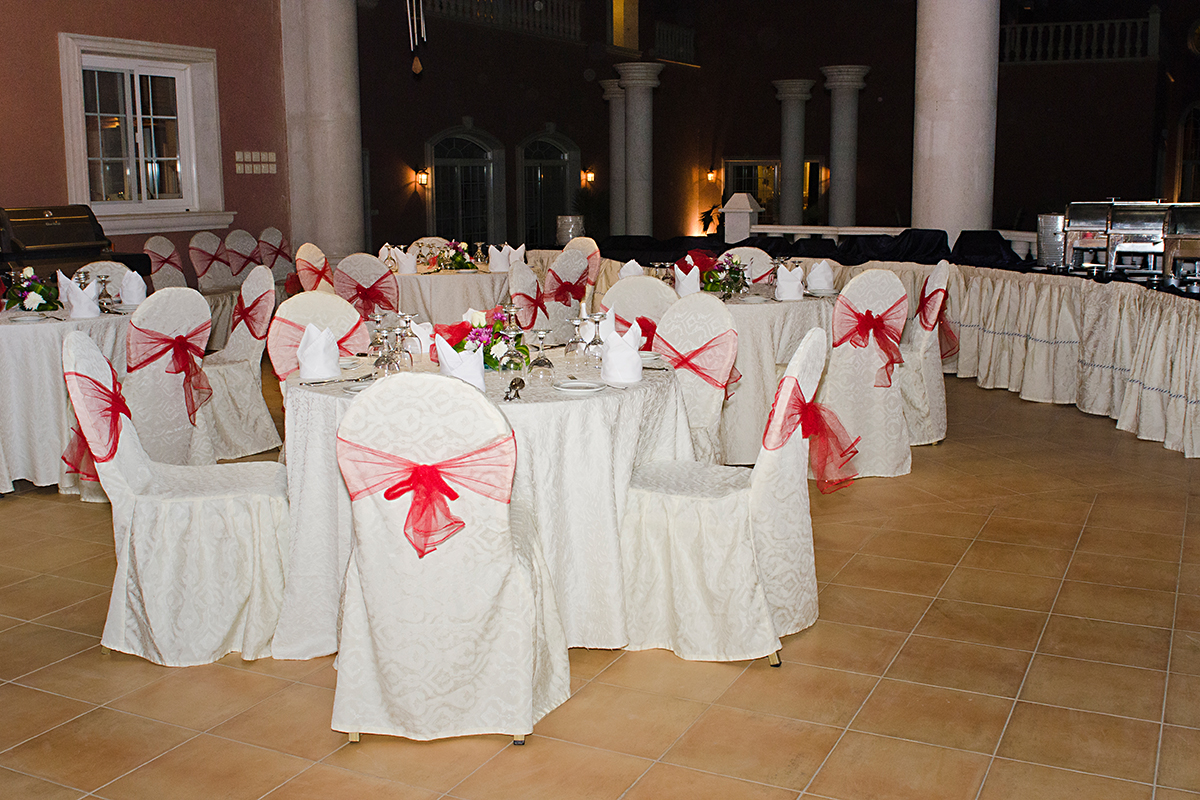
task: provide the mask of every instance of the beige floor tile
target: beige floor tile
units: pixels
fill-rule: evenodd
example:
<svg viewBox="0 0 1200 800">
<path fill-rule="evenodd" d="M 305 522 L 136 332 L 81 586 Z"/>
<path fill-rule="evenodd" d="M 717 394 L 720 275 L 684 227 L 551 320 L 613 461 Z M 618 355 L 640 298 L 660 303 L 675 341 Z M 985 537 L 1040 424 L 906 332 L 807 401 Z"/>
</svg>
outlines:
<svg viewBox="0 0 1200 800">
<path fill-rule="evenodd" d="M 1155 792 L 1155 800 L 1200 800 L 1200 792 L 1195 793 L 1158 786 Z"/>
<path fill-rule="evenodd" d="M 24 624 L 24 621 L 13 618 L 0 615 L 0 631 L 3 631 Z"/>
<path fill-rule="evenodd" d="M 36 572 L 45 572 L 55 568 L 62 567 L 112 552 L 112 544 L 106 545 L 55 536 L 49 536 L 29 544 L 13 548 L 0 552 L 0 565 Z"/>
<path fill-rule="evenodd" d="M 1178 564 L 1171 562 L 1131 558 L 1080 551 L 1075 553 L 1066 576 L 1068 580 L 1081 581 L 1111 585 L 1171 592 L 1175 591 L 1179 570 Z"/>
<path fill-rule="evenodd" d="M 1088 527 L 1106 528 L 1178 536 L 1184 532 L 1185 514 L 1181 511 L 1170 511 L 1124 506 L 1101 506 L 1098 496 L 1097 504 L 1089 515 L 1087 523 Z"/>
<path fill-rule="evenodd" d="M 94 584 L 106 589 L 111 589 L 116 569 L 116 562 L 115 555 L 111 552 L 91 558 L 69 565 L 50 570 L 49 574 L 68 579 Z"/>
<path fill-rule="evenodd" d="M 440 795 L 435 792 L 339 769 L 317 763 L 265 796 L 264 800 L 327 800 L 340 797 L 376 800 L 436 800 Z"/>
<path fill-rule="evenodd" d="M 1083 525 L 1077 523 L 1015 518 L 996 515 L 990 518 L 980 533 L 978 538 L 989 541 L 1028 546 L 1069 550 L 1074 548 L 1081 532 Z"/>
<path fill-rule="evenodd" d="M 96 646 L 18 679 L 20 684 L 92 703 L 103 704 L 171 674 L 171 668 L 160 666 L 135 656 L 114 651 L 104 655 Z"/>
<path fill-rule="evenodd" d="M 1157 778 L 1159 785 L 1196 792 L 1200 792 L 1200 758 L 1196 758 L 1200 750 L 1200 730 L 1170 726 L 1164 726 L 1162 734 L 1162 741 L 1159 768 Z"/>
<path fill-rule="evenodd" d="M 908 632 L 917 624 L 931 601 L 928 597 L 900 594 L 869 589 L 830 584 L 822 591 L 819 597 L 821 618 L 829 621 Z"/>
<path fill-rule="evenodd" d="M 347 737 L 330 729 L 334 694 L 332 690 L 294 683 L 212 729 L 214 735 L 315 761 L 323 758 L 347 742 Z"/>
<path fill-rule="evenodd" d="M 1175 599 L 1173 593 L 1069 581 L 1063 581 L 1054 609 L 1055 613 L 1070 616 L 1085 617 L 1129 624 L 1171 628 Z"/>
<path fill-rule="evenodd" d="M 781 657 L 784 661 L 793 661 L 831 668 L 878 675 L 882 673 L 898 652 L 905 639 L 904 633 L 838 623 L 819 619 L 812 627 L 784 639 Z"/>
<path fill-rule="evenodd" d="M 1184 563 L 1195 564 L 1200 564 L 1200 533 L 1185 535 L 1181 558 Z"/>
<path fill-rule="evenodd" d="M 586 680 L 590 680 L 623 655 L 625 651 L 617 650 L 607 650 L 576 648 L 571 648 L 569 653 L 571 676 Z"/>
<path fill-rule="evenodd" d="M 122 777 L 99 791 L 100 795 L 111 800 L 159 800 L 167 796 L 175 800 L 208 800 L 218 797 L 228 800 L 255 800 L 299 773 L 309 766 L 309 762 L 290 756 L 207 735 L 200 735 Z"/>
<path fill-rule="evenodd" d="M 512 737 L 498 735 L 462 737 L 422 742 L 395 737 L 364 734 L 359 743 L 345 745 L 323 760 L 325 764 L 439 792 L 448 791 L 506 747 L 512 747 Z M 538 737 L 530 737 L 524 747 L 528 748 L 538 741 Z"/>
<path fill-rule="evenodd" d="M 837 574 L 832 580 L 835 584 L 934 597 L 951 571 L 951 566 L 894 558 L 889 558 L 858 553 Z"/>
<path fill-rule="evenodd" d="M 886 673 L 886 677 L 944 687 L 1008 697 L 1016 697 L 1031 656 L 1030 652 L 913 635 L 906 643 Z"/>
<path fill-rule="evenodd" d="M 300 679 L 302 683 L 329 689 L 336 689 L 337 672 L 333 664 L 330 663 L 319 668 Z"/>
<path fill-rule="evenodd" d="M 38 573 L 4 566 L 0 566 L 0 588 L 25 581 L 38 575 Z"/>
<path fill-rule="evenodd" d="M 272 677 L 212 664 L 173 670 L 165 677 L 123 696 L 109 704 L 114 708 L 169 723 L 197 730 L 206 730 L 242 712 L 284 688 L 288 682 Z"/>
<path fill-rule="evenodd" d="M 853 553 L 835 550 L 815 549 L 814 555 L 817 579 L 822 582 L 829 582 L 854 555 Z"/>
<path fill-rule="evenodd" d="M 79 790 L 71 789 L 36 778 L 6 769 L 0 767 L 0 797 L 11 798 L 23 800 L 76 800 L 84 796 Z"/>
<path fill-rule="evenodd" d="M 221 665 L 257 674 L 289 680 L 300 680 L 334 662 L 334 656 L 330 655 L 306 660 L 281 660 L 266 658 L 250 661 L 243 660 L 238 652 L 233 652 L 216 662 Z"/>
<path fill-rule="evenodd" d="M 606 800 L 619 798 L 654 762 L 630 756 L 591 748 L 534 735 L 523 747 L 509 746 L 453 789 L 452 796 L 466 800 L 508 800 L 519 797 L 523 800 L 560 800 L 566 796 L 582 800 Z"/>
<path fill-rule="evenodd" d="M 999 485 L 987 478 L 982 478 L 965 475 L 956 480 L 939 482 L 929 486 L 929 491 L 940 499 L 951 502 L 974 501 L 984 499 L 1005 499 L 1013 496 L 1015 492 Z"/>
<path fill-rule="evenodd" d="M 11 683 L 0 684 L 0 708 L 2 712 L 3 723 L 0 727 L 0 750 L 5 750 L 91 710 L 94 706 L 90 704 Z"/>
<path fill-rule="evenodd" d="M 0 652 L 5 656 L 0 661 L 0 679 L 10 680 L 43 667 L 86 649 L 96 644 L 98 638 L 31 623 L 25 623 L 0 631 Z"/>
<path fill-rule="evenodd" d="M 99 708 L 48 731 L 0 755 L 0 765 L 86 791 L 92 791 L 158 756 L 194 736 L 194 732 L 155 721 L 105 708 Z"/>
<path fill-rule="evenodd" d="M 1150 559 L 1178 563 L 1180 556 L 1181 539 L 1177 536 L 1095 527 L 1090 525 L 1084 529 L 1079 541 L 1079 551 L 1127 557 L 1133 559 Z"/>
<path fill-rule="evenodd" d="M 660 763 L 654 765 L 624 796 L 624 800 L 729 800 L 734 797 L 740 800 L 795 800 L 796 791 L 765 786 L 705 772 Z"/>
<path fill-rule="evenodd" d="M 753 663 L 716 702 L 721 705 L 831 725 L 846 726 L 876 682 L 876 677 L 790 662 L 776 669 L 760 661 Z"/>
<path fill-rule="evenodd" d="M 813 529 L 814 533 L 814 547 L 823 550 L 833 550 L 853 553 L 858 551 L 863 545 L 881 530 L 877 527 L 851 523 L 817 521 L 814 517 Z"/>
<path fill-rule="evenodd" d="M 1179 583 L 1179 591 L 1184 593 L 1196 595 L 1200 593 L 1200 565 L 1196 564 L 1185 563 L 1180 566 Z"/>
<path fill-rule="evenodd" d="M 1192 595 L 1178 595 L 1175 616 L 1175 625 L 1177 629 L 1193 632 L 1200 632 L 1200 596 Z"/>
<path fill-rule="evenodd" d="M 974 797 L 984 777 L 989 758 L 983 755 L 851 731 L 838 744 L 810 787 L 814 794 L 839 800 L 920 798 L 927 800 L 968 800 Z"/>
<path fill-rule="evenodd" d="M 957 567 L 939 593 L 939 598 L 1039 611 L 1050 611 L 1060 584 L 1059 579 L 1011 573 Z"/>
<path fill-rule="evenodd" d="M 798 720 L 713 705 L 663 758 L 664 762 L 799 791 L 808 783 L 839 737 L 839 729 Z"/>
<path fill-rule="evenodd" d="M 673 697 L 707 703 L 711 703 L 734 682 L 746 667 L 746 662 L 705 662 L 684 660 L 665 650 L 628 651 L 618 660 L 609 665 L 596 680 L 602 683 Z"/>
<path fill-rule="evenodd" d="M 934 564 L 955 565 L 971 544 L 969 539 L 940 535 L 918 533 L 900 530 L 884 530 L 865 543 L 860 550 L 862 554 L 912 560 Z"/>
<path fill-rule="evenodd" d="M 92 597 L 106 593 L 104 589 L 95 585 L 48 575 L 38 574 L 24 581 L 0 589 L 0 614 L 19 619 L 32 620 Z"/>
<path fill-rule="evenodd" d="M 1054 578 L 1059 578 L 1064 575 L 1070 560 L 1071 553 L 1065 550 L 1026 546 L 976 540 L 960 562 L 960 566 L 980 569 L 984 569 Z"/>
<path fill-rule="evenodd" d="M 1176 674 L 1170 676 L 1167 691 L 1167 698 L 1165 710 L 1165 722 L 1172 725 L 1200 728 L 1200 676 Z"/>
<path fill-rule="evenodd" d="M 1167 673 L 1161 671 L 1039 654 L 1034 656 L 1020 698 L 1032 702 L 1157 721 L 1161 718 Z"/>
<path fill-rule="evenodd" d="M 1152 788 L 1147 785 L 1033 764 L 997 759 L 992 764 L 978 800 L 1099 800 L 1151 800 Z M 1160 793 L 1158 800 L 1163 800 Z"/>
<path fill-rule="evenodd" d="M 920 741 L 925 743 L 991 754 L 999 740 L 1013 703 L 1010 699 L 931 686 L 884 679 L 871 694 L 851 726 L 855 730 Z"/>
<path fill-rule="evenodd" d="M 534 729 L 536 735 L 555 738 L 602 749 L 653 759 L 660 757 L 695 721 L 705 710 L 707 704 L 610 685 L 593 681 L 537 723 Z"/>
<path fill-rule="evenodd" d="M 1144 782 L 1153 781 L 1159 726 L 1155 723 L 1069 709 L 1018 702 L 996 754 L 1002 757 Z"/>
<path fill-rule="evenodd" d="M 914 632 L 922 635 L 1014 649 L 1033 650 L 1047 617 L 1046 613 L 983 605 L 958 601 L 937 599 Z"/>
<path fill-rule="evenodd" d="M 1061 616 L 1052 614 L 1039 647 L 1039 652 L 1085 660 L 1093 660 L 1160 670 L 1166 669 L 1171 646 L 1170 630 Z"/>
<path fill-rule="evenodd" d="M 904 511 L 889 516 L 883 527 L 887 529 L 962 538 L 973 538 L 981 529 L 987 520 L 987 515 L 966 513 L 952 510 L 934 510 L 924 509 L 918 512 Z"/>
<path fill-rule="evenodd" d="M 1088 492 L 1082 495 L 1064 495 L 1060 493 L 1050 493 L 1049 495 L 1025 496 L 1000 501 L 996 503 L 993 512 L 995 516 L 1073 525 L 1077 527 L 1084 524 L 1092 508 L 1092 500 L 1088 498 Z M 1094 497 L 1094 492 L 1089 494 Z"/>
<path fill-rule="evenodd" d="M 100 638 L 103 632 L 107 616 L 110 592 L 104 592 L 90 598 L 37 618 L 35 622 L 46 626 L 64 629 Z"/>
<path fill-rule="evenodd" d="M 1170 662 L 1170 672 L 1179 673 L 1191 675 L 1200 675 L 1200 633 L 1181 630 L 1177 630 L 1175 634 L 1171 649 Z"/>
</svg>

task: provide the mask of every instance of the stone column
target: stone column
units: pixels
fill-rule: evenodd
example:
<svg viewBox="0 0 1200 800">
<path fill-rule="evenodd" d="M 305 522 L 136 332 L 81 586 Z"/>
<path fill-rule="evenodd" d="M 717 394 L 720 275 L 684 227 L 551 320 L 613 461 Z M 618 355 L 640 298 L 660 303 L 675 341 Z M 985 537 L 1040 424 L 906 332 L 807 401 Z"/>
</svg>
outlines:
<svg viewBox="0 0 1200 800">
<path fill-rule="evenodd" d="M 662 63 L 633 62 L 614 65 L 620 75 L 620 86 L 625 90 L 626 233 L 633 235 L 652 235 L 652 214 L 653 206 L 652 183 L 653 125 L 653 102 L 652 90 L 660 84 L 657 77 L 663 68 Z"/>
<path fill-rule="evenodd" d="M 610 196 L 610 215 L 609 230 L 612 235 L 624 235 L 626 231 L 626 109 L 625 92 L 617 79 L 599 80 L 600 86 L 604 89 L 603 99 L 609 102 L 610 130 L 609 184 Z"/>
<path fill-rule="evenodd" d="M 914 227 L 945 229 L 951 246 L 963 229 L 988 229 L 992 227 L 998 55 L 999 0 L 921 0 L 917 5 L 912 223 Z"/>
<path fill-rule="evenodd" d="M 357 17 L 355 0 L 280 0 L 291 217 L 290 237 L 294 248 L 309 240 L 321 248 L 333 265 L 344 256 L 364 249 L 363 185 L 357 50 Z"/>
<path fill-rule="evenodd" d="M 805 104 L 811 97 L 812 80 L 795 79 L 772 81 L 777 90 L 777 99 L 782 101 L 781 134 L 780 223 L 786 225 L 802 225 L 804 165 Z"/>
<path fill-rule="evenodd" d="M 871 67 L 858 65 L 840 65 L 820 68 L 826 77 L 825 86 L 832 94 L 829 214 L 829 225 L 834 226 L 854 226 L 856 219 L 856 176 L 857 142 L 858 91 L 865 86 L 864 78 Z"/>
</svg>

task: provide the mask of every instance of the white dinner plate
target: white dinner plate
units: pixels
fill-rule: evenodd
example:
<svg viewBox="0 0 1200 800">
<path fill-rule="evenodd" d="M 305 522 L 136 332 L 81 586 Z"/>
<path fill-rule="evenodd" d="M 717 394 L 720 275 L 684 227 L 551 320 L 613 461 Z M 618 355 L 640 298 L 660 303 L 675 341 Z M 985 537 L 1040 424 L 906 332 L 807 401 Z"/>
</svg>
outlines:
<svg viewBox="0 0 1200 800">
<path fill-rule="evenodd" d="M 24 323 L 41 321 L 48 318 L 38 314 L 21 314 L 10 317 L 10 320 L 14 322 L 20 322 Z"/>
<path fill-rule="evenodd" d="M 129 314 L 134 312 L 138 308 L 138 304 L 115 304 L 112 309 L 123 314 Z"/>
<path fill-rule="evenodd" d="M 640 351 L 639 354 L 643 365 L 657 363 L 662 360 L 661 359 L 658 353 L 647 351 Z"/>
<path fill-rule="evenodd" d="M 574 394 L 590 394 L 602 391 L 605 388 L 606 384 L 593 381 L 579 380 L 564 380 L 555 382 L 553 386 L 556 390 L 567 393 Z"/>
<path fill-rule="evenodd" d="M 372 386 L 374 382 L 361 382 L 348 385 L 343 387 L 343 391 L 348 394 L 356 394 L 366 390 Z"/>
<path fill-rule="evenodd" d="M 359 361 L 356 357 L 341 357 L 338 362 L 340 367 L 347 369 L 358 367 Z"/>
<path fill-rule="evenodd" d="M 769 302 L 769 298 L 758 295 L 747 295 L 740 298 L 740 302 L 744 304 L 760 304 Z"/>
</svg>

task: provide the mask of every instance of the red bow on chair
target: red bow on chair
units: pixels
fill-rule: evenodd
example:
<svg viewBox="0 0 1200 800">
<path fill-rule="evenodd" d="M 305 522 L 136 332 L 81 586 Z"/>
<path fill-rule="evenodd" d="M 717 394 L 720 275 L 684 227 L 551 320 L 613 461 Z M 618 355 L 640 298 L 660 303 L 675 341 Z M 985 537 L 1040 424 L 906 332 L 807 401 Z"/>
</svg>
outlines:
<svg viewBox="0 0 1200 800">
<path fill-rule="evenodd" d="M 254 251 L 248 254 L 243 254 L 235 250 L 227 250 L 228 261 L 232 275 L 239 275 L 249 264 L 253 263 L 254 255 Z"/>
<path fill-rule="evenodd" d="M 564 281 L 553 269 L 549 269 L 546 278 L 546 288 L 544 296 L 549 298 L 553 301 L 569 307 L 573 302 L 581 302 L 585 295 L 588 279 L 587 273 L 583 274 L 573 283 Z"/>
<path fill-rule="evenodd" d="M 334 276 L 333 284 L 337 294 L 351 303 L 364 318 L 369 317 L 379 307 L 393 312 L 397 311 L 399 296 L 398 286 L 391 272 L 382 274 L 371 286 L 364 286 L 340 269 Z"/>
<path fill-rule="evenodd" d="M 519 292 L 511 292 L 512 304 L 517 307 L 517 320 L 520 327 L 525 330 L 531 329 L 536 323 L 537 316 L 539 311 L 548 321 L 549 316 L 546 304 L 546 297 L 540 285 L 535 285 L 535 296 Z"/>
<path fill-rule="evenodd" d="M 333 286 L 333 276 L 326 258 L 322 257 L 320 265 L 316 265 L 302 258 L 297 258 L 296 263 L 297 273 L 303 286 L 306 291 L 315 290 L 323 280 Z"/>
<path fill-rule="evenodd" d="M 260 341 L 266 337 L 273 308 L 274 294 L 273 289 L 261 294 L 247 308 L 243 297 L 239 292 L 232 315 L 231 333 L 240 325 L 245 325 L 252 336 Z"/>
<path fill-rule="evenodd" d="M 868 345 L 872 336 L 886 361 L 876 375 L 875 387 L 890 387 L 892 374 L 895 365 L 904 362 L 899 349 L 899 341 L 906 319 L 908 296 L 904 295 L 878 317 L 872 311 L 860 312 L 841 294 L 835 305 L 832 324 L 833 346 L 837 347 L 848 341 L 852 346 L 862 348 Z"/>
<path fill-rule="evenodd" d="M 421 464 L 338 437 L 337 454 L 339 465 L 353 501 L 383 490 L 384 498 L 391 502 L 411 492 L 412 500 L 404 525 L 405 535 L 421 559 L 463 528 L 465 523 L 450 511 L 448 502 L 460 497 L 450 483 L 485 497 L 503 503 L 509 503 L 516 461 L 515 435 L 511 433 L 477 450 L 433 464 Z"/>
<path fill-rule="evenodd" d="M 182 273 L 182 264 L 181 259 L 177 251 L 173 251 L 167 255 L 161 255 L 151 250 L 146 250 L 145 252 L 149 257 L 151 261 L 151 275 L 155 274 L 165 265 L 169 265 L 173 268 Z"/>
<path fill-rule="evenodd" d="M 290 255 L 288 251 L 288 243 L 286 239 L 282 239 L 279 245 L 277 246 L 266 240 L 259 240 L 257 246 L 258 262 L 273 270 L 276 261 L 281 258 L 286 261 L 290 261 Z"/>
<path fill-rule="evenodd" d="M 656 335 L 657 323 L 653 320 L 647 317 L 641 316 L 637 316 L 636 321 L 639 326 L 645 340 L 640 349 L 644 351 L 652 351 L 654 342 Z M 633 325 L 618 314 L 614 314 L 614 328 L 618 333 L 623 334 Z"/>
<path fill-rule="evenodd" d="M 587 262 L 588 266 L 586 274 L 586 283 L 593 285 L 596 283 L 602 261 L 602 257 L 599 248 L 587 254 Z"/>
<path fill-rule="evenodd" d="M 763 436 L 763 447 L 768 450 L 776 450 L 785 446 L 798 426 L 804 438 L 810 439 L 810 463 L 819 489 L 824 495 L 850 485 L 857 474 L 848 469 L 848 463 L 858 452 L 856 446 L 861 437 L 852 440 L 834 412 L 825 405 L 805 400 L 795 376 L 785 376 L 778 387 Z"/>
<path fill-rule="evenodd" d="M 714 387 L 724 389 L 729 384 L 737 350 L 737 332 L 731 329 L 725 331 L 697 348 L 687 353 L 682 353 L 659 335 L 654 336 L 653 351 L 663 356 L 673 368 L 689 370 Z"/>
<path fill-rule="evenodd" d="M 195 424 L 195 412 L 212 396 L 212 389 L 201 365 L 211 328 L 211 321 L 207 320 L 190 332 L 172 337 L 158 332 L 141 328 L 131 322 L 127 343 L 127 363 L 129 372 L 140 370 L 167 354 L 171 354 L 171 363 L 165 372 L 184 375 L 184 395 L 190 423 Z"/>
<path fill-rule="evenodd" d="M 112 459 L 115 455 L 119 442 L 121 427 L 121 415 L 131 419 L 131 412 L 122 394 L 116 372 L 109 363 L 111 376 L 109 386 L 104 385 L 87 375 L 76 372 L 65 372 L 65 377 L 76 390 L 72 400 L 88 421 L 88 427 L 93 430 L 93 441 L 86 441 L 79 425 L 72 427 L 70 440 L 62 458 L 72 473 L 79 474 L 83 480 L 98 481 L 94 462 L 104 463 Z"/>
<path fill-rule="evenodd" d="M 227 250 L 223 242 L 219 242 L 214 252 L 210 253 L 199 248 L 189 246 L 189 254 L 198 278 L 204 276 L 214 263 L 219 262 L 231 267 L 231 274 L 232 270 Z"/>
<path fill-rule="evenodd" d="M 928 277 L 921 287 L 916 318 L 924 329 L 932 330 L 937 326 L 940 348 L 940 355 L 943 360 L 959 352 L 959 338 L 946 316 L 946 303 L 948 295 L 945 289 L 938 289 L 927 295 Z"/>
<path fill-rule="evenodd" d="M 296 353 L 307 327 L 277 315 L 272 322 L 269 331 L 272 358 L 277 378 L 283 381 L 300 368 Z M 338 347 L 340 355 L 349 356 L 366 351 L 370 344 L 370 337 L 360 318 L 345 334 L 338 339 Z M 280 363 L 274 363 L 277 355 Z"/>
</svg>

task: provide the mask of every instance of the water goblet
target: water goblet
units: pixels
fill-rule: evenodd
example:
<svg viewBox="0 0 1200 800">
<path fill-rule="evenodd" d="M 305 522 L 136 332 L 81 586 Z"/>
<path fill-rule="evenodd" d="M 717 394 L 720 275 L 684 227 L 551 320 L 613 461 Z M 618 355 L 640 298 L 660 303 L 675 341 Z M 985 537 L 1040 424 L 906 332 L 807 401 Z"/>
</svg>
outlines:
<svg viewBox="0 0 1200 800">
<path fill-rule="evenodd" d="M 392 352 L 396 362 L 398 372 L 412 372 L 414 368 L 414 363 L 412 353 L 405 348 L 405 343 L 404 339 L 405 333 L 402 327 L 396 325 L 391 331 L 395 344 L 393 347 Z"/>
<path fill-rule="evenodd" d="M 90 271 L 83 267 L 77 269 L 73 276 L 74 282 L 81 288 L 85 288 L 88 286 L 90 277 Z"/>
<path fill-rule="evenodd" d="M 580 328 L 584 318 L 575 318 L 570 320 L 573 327 L 573 332 L 571 337 L 565 345 L 565 354 L 568 356 L 581 356 L 587 343 L 581 335 Z"/>
<path fill-rule="evenodd" d="M 586 345 L 584 349 L 584 354 L 587 360 L 588 364 L 597 369 L 602 368 L 602 358 L 604 347 L 604 342 L 601 336 L 600 329 L 600 323 L 604 320 L 606 315 L 603 313 L 595 313 L 588 316 L 588 318 L 593 324 L 593 337 Z"/>
<path fill-rule="evenodd" d="M 400 331 L 398 341 L 401 350 L 409 354 L 410 360 L 414 354 L 419 354 L 421 350 L 420 340 L 413 330 L 412 325 L 414 314 L 410 313 L 399 312 L 401 323 L 398 330 Z"/>
<path fill-rule="evenodd" d="M 97 304 L 102 310 L 111 311 L 116 302 L 109 291 L 109 286 L 110 276 L 102 273 L 97 278 L 100 284 L 100 288 L 97 300 Z"/>
<path fill-rule="evenodd" d="M 507 348 L 498 360 L 498 369 L 506 381 L 512 377 L 518 377 L 523 375 L 525 370 L 525 357 L 517 348 L 516 341 L 522 332 L 518 326 L 510 325 L 502 330 L 501 334 L 506 340 Z"/>
<path fill-rule="evenodd" d="M 545 353 L 545 338 L 551 331 L 547 329 L 538 329 L 533 332 L 537 337 L 538 355 L 528 364 L 529 375 L 531 379 L 539 381 L 549 381 L 553 379 L 554 373 L 554 366 Z"/>
</svg>

